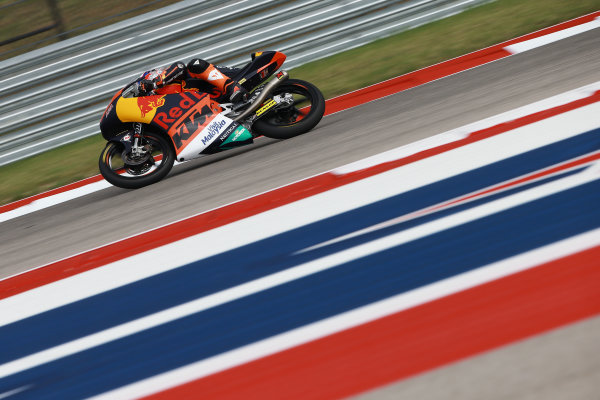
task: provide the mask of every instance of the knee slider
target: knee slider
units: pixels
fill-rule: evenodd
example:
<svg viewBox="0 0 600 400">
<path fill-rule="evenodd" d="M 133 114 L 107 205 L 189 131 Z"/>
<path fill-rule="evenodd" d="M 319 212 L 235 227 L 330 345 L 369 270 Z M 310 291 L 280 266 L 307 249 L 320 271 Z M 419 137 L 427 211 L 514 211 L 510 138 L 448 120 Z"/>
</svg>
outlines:
<svg viewBox="0 0 600 400">
<path fill-rule="evenodd" d="M 206 61 L 201 59 L 195 58 L 190 61 L 187 66 L 188 70 L 193 73 L 198 74 L 203 73 L 210 65 L 211 64 Z"/>
</svg>

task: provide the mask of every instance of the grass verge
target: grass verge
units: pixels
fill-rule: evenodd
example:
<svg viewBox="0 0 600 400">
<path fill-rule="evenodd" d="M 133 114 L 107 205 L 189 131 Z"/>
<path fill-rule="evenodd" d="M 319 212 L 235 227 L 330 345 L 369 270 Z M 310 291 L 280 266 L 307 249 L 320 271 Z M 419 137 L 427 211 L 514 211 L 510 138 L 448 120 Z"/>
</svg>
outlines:
<svg viewBox="0 0 600 400">
<path fill-rule="evenodd" d="M 342 53 L 293 69 L 292 76 L 312 82 L 322 90 L 326 98 L 341 94 L 476 50 L 595 11 L 600 10 L 600 0 L 580 0 L 574 3 L 562 0 L 498 0 L 470 9 L 460 14 Z M 105 144 L 99 135 L 0 168 L 0 205 L 91 176 L 98 173 L 97 162 L 99 154 Z"/>
<path fill-rule="evenodd" d="M 179 0 L 104 0 L 100 1 L 78 0 L 55 0 L 58 11 L 67 37 L 72 37 L 144 13 L 172 4 Z M 0 0 L 0 42 L 21 35 L 29 33 L 36 29 L 49 26 L 54 24 L 53 14 L 48 0 Z M 55 28 L 45 32 L 7 44 L 0 46 L 0 58 L 13 57 L 24 52 L 45 46 L 59 41 L 59 30 Z"/>
</svg>

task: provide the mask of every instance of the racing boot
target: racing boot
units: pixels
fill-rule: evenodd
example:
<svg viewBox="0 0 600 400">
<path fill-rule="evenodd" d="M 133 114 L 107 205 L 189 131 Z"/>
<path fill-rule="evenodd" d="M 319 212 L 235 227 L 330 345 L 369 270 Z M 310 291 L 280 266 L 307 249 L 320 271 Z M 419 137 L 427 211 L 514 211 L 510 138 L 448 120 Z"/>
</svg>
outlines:
<svg viewBox="0 0 600 400">
<path fill-rule="evenodd" d="M 237 104 L 247 101 L 248 94 L 246 90 L 232 79 L 218 70 L 214 65 L 200 59 L 192 59 L 187 66 L 189 75 L 193 78 L 204 80 L 216 88 L 219 93 L 217 100 L 224 102 L 228 101 L 232 103 Z"/>
<path fill-rule="evenodd" d="M 248 92 L 240 85 L 231 79 L 230 82 L 226 83 L 224 96 L 229 99 L 229 101 L 235 105 L 248 101 Z"/>
</svg>

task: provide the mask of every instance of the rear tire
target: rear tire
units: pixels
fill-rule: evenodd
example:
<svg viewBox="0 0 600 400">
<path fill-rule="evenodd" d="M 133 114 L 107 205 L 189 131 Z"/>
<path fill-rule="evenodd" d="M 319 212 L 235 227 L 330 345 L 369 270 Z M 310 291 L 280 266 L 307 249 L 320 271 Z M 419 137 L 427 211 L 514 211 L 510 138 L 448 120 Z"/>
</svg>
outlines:
<svg viewBox="0 0 600 400">
<path fill-rule="evenodd" d="M 273 91 L 273 96 L 280 95 L 291 94 L 294 98 L 294 104 L 288 107 L 276 107 L 254 123 L 252 129 L 255 134 L 262 135 L 270 138 L 279 139 L 287 139 L 307 132 L 316 126 L 323 117 L 325 109 L 325 101 L 323 95 L 317 87 L 310 83 L 302 80 L 292 79 L 288 79 L 279 86 Z"/>
<path fill-rule="evenodd" d="M 130 159 L 131 165 L 122 157 L 129 157 L 123 154 L 124 146 L 119 142 L 109 142 L 101 154 L 99 160 L 99 166 L 100 172 L 105 179 L 110 183 L 121 188 L 132 189 L 140 188 L 157 182 L 166 176 L 172 168 L 175 158 L 175 152 L 168 140 L 159 134 L 148 132 L 144 134 L 145 142 L 141 144 L 149 146 L 149 153 L 144 160 L 136 160 Z M 154 159 L 163 157 L 158 162 Z"/>
</svg>

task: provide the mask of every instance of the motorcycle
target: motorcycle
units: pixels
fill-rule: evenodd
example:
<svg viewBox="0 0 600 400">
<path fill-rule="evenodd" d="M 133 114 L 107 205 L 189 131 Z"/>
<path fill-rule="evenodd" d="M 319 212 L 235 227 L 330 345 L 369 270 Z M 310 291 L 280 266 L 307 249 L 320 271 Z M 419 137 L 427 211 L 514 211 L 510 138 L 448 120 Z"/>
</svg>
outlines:
<svg viewBox="0 0 600 400">
<path fill-rule="evenodd" d="M 238 104 L 218 103 L 211 98 L 208 93 L 201 90 L 203 82 L 189 88 L 185 81 L 165 94 L 143 93 L 140 88 L 140 79 L 135 80 L 116 93 L 107 107 L 100 122 L 101 133 L 108 143 L 99 157 L 99 168 L 102 175 L 107 181 L 116 186 L 129 189 L 143 187 L 159 181 L 167 175 L 176 161 L 183 162 L 207 155 L 253 143 L 255 138 L 262 135 L 273 139 L 287 139 L 307 132 L 316 126 L 324 115 L 325 101 L 319 89 L 309 82 L 290 78 L 285 70 L 278 71 L 287 57 L 283 53 L 274 51 L 251 54 L 252 61 L 240 69 L 228 69 L 228 74 L 249 92 L 248 101 Z"/>
</svg>

